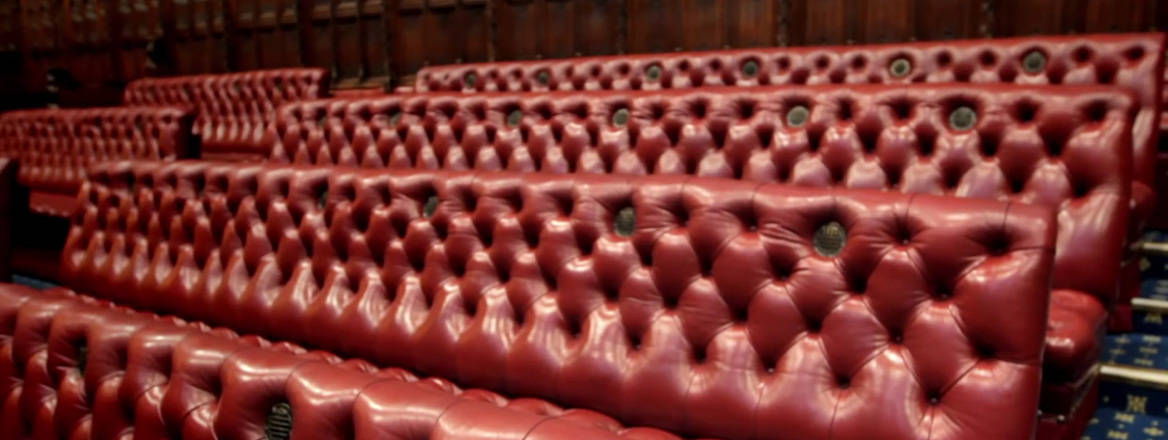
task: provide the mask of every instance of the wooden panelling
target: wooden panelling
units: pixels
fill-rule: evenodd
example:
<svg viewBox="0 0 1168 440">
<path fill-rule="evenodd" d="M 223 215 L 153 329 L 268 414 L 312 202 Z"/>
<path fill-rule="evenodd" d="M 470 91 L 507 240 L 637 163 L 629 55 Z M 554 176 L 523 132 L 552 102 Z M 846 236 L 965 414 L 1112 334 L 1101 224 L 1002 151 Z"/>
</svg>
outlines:
<svg viewBox="0 0 1168 440">
<path fill-rule="evenodd" d="M 1083 28 L 1085 32 L 1114 32 L 1144 30 L 1152 29 L 1154 24 L 1156 0 L 1085 0 L 1085 10 L 1082 16 L 1085 21 Z"/>
<path fill-rule="evenodd" d="M 804 2 L 795 1 L 790 4 L 789 32 L 791 45 L 809 45 L 848 44 L 854 42 L 853 34 L 855 30 L 855 9 L 847 6 L 857 3 L 846 0 L 816 0 Z M 873 3 L 880 4 L 884 1 L 877 1 Z"/>
<path fill-rule="evenodd" d="M 680 0 L 627 0 L 628 51 L 632 53 L 659 52 L 682 50 L 682 37 L 683 33 L 681 11 L 679 7 Z"/>
<path fill-rule="evenodd" d="M 403 1 L 398 7 L 398 12 L 392 15 L 388 23 L 390 38 L 390 46 L 393 57 L 393 66 L 395 75 L 407 75 L 428 64 L 427 52 L 440 56 L 450 57 L 458 52 L 455 46 L 456 38 L 440 39 L 428 39 L 425 30 L 428 21 L 433 20 L 422 7 L 411 7 L 410 2 Z M 450 19 L 449 23 L 453 25 L 455 21 Z M 437 51 L 430 51 L 431 47 Z"/>
<path fill-rule="evenodd" d="M 334 55 L 334 75 L 342 85 L 353 87 L 359 85 L 364 75 L 365 70 L 362 43 L 363 38 L 359 13 L 361 6 L 360 2 L 349 0 L 337 5 L 332 22 L 333 37 L 332 48 Z"/>
<path fill-rule="evenodd" d="M 724 0 L 681 0 L 680 4 L 682 37 L 682 49 L 687 50 L 708 50 L 728 47 L 727 41 L 726 10 L 728 1 Z"/>
<path fill-rule="evenodd" d="M 994 2 L 996 23 L 994 35 L 998 36 L 1013 35 L 1030 35 L 1053 34 L 1069 31 L 1081 31 L 1083 18 L 1081 8 L 1081 1 L 1073 0 L 1004 0 Z M 1116 2 L 1109 0 L 1110 4 Z"/>
<path fill-rule="evenodd" d="M 483 0 L 431 0 L 428 4 L 418 0 L 393 0 L 399 2 L 396 7 L 389 3 L 390 7 L 398 13 L 387 16 L 385 32 L 389 40 L 388 46 L 390 50 L 386 55 L 395 82 L 407 81 L 421 66 L 451 63 L 485 61 L 491 59 L 491 23 L 489 18 L 493 11 L 488 8 L 489 4 Z"/>
<path fill-rule="evenodd" d="M 549 36 L 545 26 L 563 22 L 549 22 L 547 2 L 543 0 L 503 0 L 498 2 L 494 10 L 496 22 L 495 32 L 496 54 L 501 59 L 529 59 L 542 58 L 548 46 L 563 46 L 565 38 L 571 45 L 571 32 L 554 31 L 555 37 Z"/>
<path fill-rule="evenodd" d="M 119 86 L 138 77 L 155 74 L 193 74 L 297 66 L 321 66 L 332 70 L 334 87 L 375 87 L 387 83 L 408 84 L 416 70 L 427 65 L 468 62 L 779 45 L 853 44 L 1043 34 L 1143 31 L 1168 28 L 1168 1 L 1160 0 L 13 0 L 0 2 L 0 62 L 0 94 L 11 95 L 16 90 L 45 91 L 48 72 L 66 71 L 80 83 L 72 95 L 81 102 L 115 95 Z"/>
<path fill-rule="evenodd" d="M 856 19 L 857 31 L 853 37 L 861 41 L 882 43 L 911 40 L 915 34 L 915 23 L 918 10 L 914 0 L 886 0 L 879 3 L 867 2 L 861 3 L 856 12 Z"/>
<path fill-rule="evenodd" d="M 606 55 L 626 52 L 627 24 L 626 7 L 626 0 L 594 0 L 596 1 L 575 2 L 574 7 L 574 14 L 575 49 L 573 55 Z"/>
<path fill-rule="evenodd" d="M 1150 14 L 1154 16 L 1154 29 L 1163 30 L 1168 29 L 1168 2 L 1160 1 L 1152 2 L 1154 9 L 1154 14 Z"/>
<path fill-rule="evenodd" d="M 729 2 L 726 9 L 727 27 L 727 44 L 734 47 L 756 47 L 771 46 L 777 44 L 777 31 L 779 6 L 776 2 L 767 0 L 742 0 Z"/>
<path fill-rule="evenodd" d="M 915 0 L 913 4 L 914 12 L 913 34 L 917 40 L 942 40 L 979 37 L 979 24 L 982 20 L 984 2 L 978 1 L 928 0 Z"/>
</svg>

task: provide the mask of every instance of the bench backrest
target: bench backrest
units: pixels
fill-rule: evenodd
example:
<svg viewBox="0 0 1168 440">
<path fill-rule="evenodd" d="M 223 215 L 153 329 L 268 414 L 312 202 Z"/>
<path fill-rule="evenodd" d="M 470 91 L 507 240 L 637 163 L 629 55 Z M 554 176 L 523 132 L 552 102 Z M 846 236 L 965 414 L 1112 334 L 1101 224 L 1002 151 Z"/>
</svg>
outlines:
<svg viewBox="0 0 1168 440">
<path fill-rule="evenodd" d="M 1117 85 L 1134 92 L 1140 109 L 1132 126 L 1137 197 L 1154 199 L 1155 165 L 1161 108 L 1161 92 L 1164 67 L 1165 37 L 1163 33 L 1141 33 L 1133 34 L 1103 34 L 898 43 L 875 45 L 763 48 L 691 52 L 681 52 L 434 66 L 419 70 L 415 91 L 520 91 L 638 89 L 650 90 L 726 85 L 738 86 L 884 83 L 889 84 L 952 82 L 1037 84 L 1088 84 Z"/>
<path fill-rule="evenodd" d="M 118 301 L 302 343 L 450 379 L 460 384 L 598 410 L 630 424 L 656 426 L 687 436 L 828 438 L 833 438 L 907 437 L 921 429 L 945 438 L 1020 438 L 1030 435 L 1034 425 L 1055 232 L 1053 213 L 1046 207 L 996 201 L 669 176 L 555 175 L 523 173 L 420 172 L 184 162 L 104 165 L 95 169 L 80 196 L 87 206 L 75 218 L 61 264 L 69 283 Z M 951 413 L 979 415 L 969 420 L 948 418 Z M 905 405 L 872 405 L 890 398 Z"/>
<path fill-rule="evenodd" d="M 109 160 L 171 160 L 189 156 L 190 113 L 178 107 L 106 107 L 102 108 L 21 110 L 0 114 L 0 156 L 16 160 L 18 164 L 18 182 L 31 190 L 29 203 L 33 211 L 67 217 L 72 211 L 72 203 L 88 166 L 94 163 Z"/>
<path fill-rule="evenodd" d="M 138 79 L 128 84 L 124 92 L 123 103 L 127 106 L 160 105 L 183 106 L 191 108 L 197 114 L 193 130 L 199 137 L 203 157 L 217 159 L 255 159 L 262 156 L 260 143 L 265 128 L 280 105 L 305 99 L 313 99 L 328 96 L 329 75 L 327 70 L 318 68 L 289 68 L 220 74 Z"/>
<path fill-rule="evenodd" d="M 272 342 L 170 318 L 113 307 L 61 290 L 42 292 L 15 285 L 0 285 L 0 351 L 0 378 L 4 412 L 0 419 L 0 431 L 10 438 L 249 438 L 289 438 L 338 439 L 409 438 L 473 438 L 473 432 L 483 432 L 500 439 L 589 438 L 677 439 L 668 433 L 648 428 L 625 428 L 609 417 L 587 410 L 567 410 L 537 399 L 509 399 L 487 390 L 464 390 L 439 378 L 420 378 L 402 369 L 377 369 L 365 361 L 341 359 L 329 353 L 307 351 L 292 344 Z"/>
<path fill-rule="evenodd" d="M 401 95 L 365 100 L 319 100 L 284 107 L 271 132 L 273 162 L 350 165 L 371 168 L 539 171 L 555 173 L 696 175 L 820 187 L 844 187 L 1007 200 L 1051 206 L 1060 210 L 1055 288 L 1088 292 L 1107 306 L 1117 297 L 1129 218 L 1131 182 L 1130 121 L 1136 109 L 1130 95 L 1112 88 L 984 85 L 832 86 L 721 88 L 657 91 L 556 92 L 536 94 L 435 94 Z"/>
</svg>

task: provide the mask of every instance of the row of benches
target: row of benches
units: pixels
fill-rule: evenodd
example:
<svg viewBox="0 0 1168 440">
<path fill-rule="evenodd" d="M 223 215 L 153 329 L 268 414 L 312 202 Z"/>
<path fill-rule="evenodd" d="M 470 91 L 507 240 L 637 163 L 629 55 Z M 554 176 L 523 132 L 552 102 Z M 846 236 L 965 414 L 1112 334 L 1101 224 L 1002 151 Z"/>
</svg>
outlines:
<svg viewBox="0 0 1168 440">
<path fill-rule="evenodd" d="M 146 80 L 127 89 L 127 104 L 181 104 L 163 112 L 154 107 L 12 113 L 0 116 L 1 154 L 18 159 L 36 211 L 74 215 L 59 270 L 67 285 L 117 302 L 297 342 L 519 396 L 537 396 L 688 435 L 726 437 L 868 438 L 875 420 L 901 420 L 876 437 L 1025 438 L 1040 408 L 1043 438 L 1074 438 L 1093 409 L 1100 335 L 1137 287 L 1132 245 L 1153 210 L 1152 180 L 1163 63 L 1163 35 L 1140 34 L 850 48 L 777 49 L 460 66 L 421 71 L 416 93 L 307 100 L 328 91 L 322 70 L 254 72 L 219 78 Z M 205 159 L 266 159 L 267 164 L 173 161 L 200 152 Z M 900 84 L 950 80 L 1088 85 Z M 86 171 L 92 162 L 137 157 L 153 161 L 103 164 Z M 882 85 L 765 85 L 886 82 Z"/>
<path fill-rule="evenodd" d="M 513 396 L 536 397 L 604 413 L 628 424 L 661 427 L 677 435 L 724 438 L 1027 438 L 1034 430 L 1056 229 L 1053 212 L 1045 207 L 984 200 L 772 185 L 688 177 L 577 176 L 573 179 L 531 173 L 411 172 L 182 161 L 101 164 L 87 178 L 61 265 L 66 283 L 102 299 L 318 348 Z M 224 386 L 205 385 L 227 400 L 231 375 L 248 373 L 224 367 Z M 254 428 L 271 402 L 244 406 Z M 302 413 L 312 427 L 320 414 L 292 411 L 296 430 Z M 495 436 L 494 427 L 479 420 L 473 428 Z M 194 412 L 187 423 L 208 423 Z M 899 405 L 870 405 L 879 398 Z"/>
<path fill-rule="evenodd" d="M 309 351 L 290 343 L 275 343 L 253 336 L 241 336 L 231 330 L 125 309 L 65 290 L 37 291 L 21 286 L 0 286 L 0 408 L 0 430 L 7 439 L 120 439 L 124 438 L 323 439 L 554 439 L 573 438 L 678 439 L 673 435 L 653 428 L 625 428 L 613 419 L 593 411 L 564 409 L 537 399 L 510 399 L 485 389 L 465 390 L 441 378 L 420 378 L 400 368 L 381 369 L 361 360 L 344 360 L 327 352 Z"/>
</svg>

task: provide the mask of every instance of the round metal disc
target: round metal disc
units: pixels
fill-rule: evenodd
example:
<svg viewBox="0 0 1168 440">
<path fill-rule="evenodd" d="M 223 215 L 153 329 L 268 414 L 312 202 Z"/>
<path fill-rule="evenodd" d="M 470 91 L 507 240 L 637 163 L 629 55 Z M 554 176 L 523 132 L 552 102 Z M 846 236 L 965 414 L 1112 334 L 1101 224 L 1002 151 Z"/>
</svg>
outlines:
<svg viewBox="0 0 1168 440">
<path fill-rule="evenodd" d="M 809 117 L 809 109 L 801 105 L 792 107 L 787 113 L 786 118 L 787 125 L 791 127 L 799 127 L 804 125 Z"/>
<path fill-rule="evenodd" d="M 965 130 L 970 129 L 977 123 L 977 114 L 973 109 L 967 106 L 961 106 L 954 110 L 949 116 L 949 120 L 951 127 L 957 130 Z"/>
<path fill-rule="evenodd" d="M 654 64 L 648 67 L 645 72 L 646 79 L 650 81 L 656 81 L 660 79 L 662 71 L 659 65 Z"/>
<path fill-rule="evenodd" d="M 901 57 L 892 61 L 889 66 L 889 72 L 892 76 L 897 78 L 904 77 L 911 73 L 912 69 L 912 63 L 906 58 Z"/>
<path fill-rule="evenodd" d="M 629 117 L 629 112 L 627 108 L 622 108 L 613 113 L 612 119 L 612 123 L 614 126 L 621 127 L 626 125 L 628 121 Z"/>
<path fill-rule="evenodd" d="M 511 126 L 515 126 L 519 125 L 522 119 L 522 112 L 517 109 L 511 112 L 507 117 L 506 123 Z"/>
<path fill-rule="evenodd" d="M 841 253 L 846 242 L 846 231 L 842 224 L 835 221 L 831 221 L 820 227 L 815 233 L 813 239 L 813 244 L 816 252 L 824 256 L 831 257 L 835 256 Z"/>
<path fill-rule="evenodd" d="M 621 236 L 627 237 L 632 235 L 635 230 L 635 211 L 633 207 L 625 207 L 620 210 L 615 218 L 614 225 L 616 233 Z"/>
<path fill-rule="evenodd" d="M 747 77 L 753 77 L 758 74 L 759 68 L 757 61 L 753 60 L 749 60 L 743 64 L 741 70 L 743 75 Z"/>
<path fill-rule="evenodd" d="M 1025 71 L 1032 74 L 1040 73 L 1045 69 L 1046 63 L 1046 55 L 1038 50 L 1033 50 L 1028 52 L 1023 59 L 1022 64 Z"/>
</svg>

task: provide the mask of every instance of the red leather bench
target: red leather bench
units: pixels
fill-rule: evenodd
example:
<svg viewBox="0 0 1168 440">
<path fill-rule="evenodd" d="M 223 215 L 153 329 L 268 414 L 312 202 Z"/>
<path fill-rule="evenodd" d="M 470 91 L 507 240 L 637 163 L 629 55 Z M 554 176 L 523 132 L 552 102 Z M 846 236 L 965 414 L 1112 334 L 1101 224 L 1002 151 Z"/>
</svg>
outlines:
<svg viewBox="0 0 1168 440">
<path fill-rule="evenodd" d="M 510 399 L 487 390 L 463 390 L 441 378 L 420 378 L 402 369 L 377 369 L 365 361 L 343 360 L 326 352 L 310 352 L 292 344 L 274 343 L 252 336 L 241 337 L 230 331 L 115 307 L 65 290 L 40 292 L 21 286 L 0 284 L 0 403 L 0 433 L 7 439 L 42 438 L 221 438 L 230 439 L 279 438 L 352 439 L 412 438 L 573 439 L 580 438 L 677 439 L 673 435 L 650 428 L 625 428 L 611 418 L 589 410 L 566 410 L 537 399 Z"/>
<path fill-rule="evenodd" d="M 285 103 L 328 96 L 329 75 L 327 70 L 318 68 L 291 68 L 285 69 L 262 70 L 223 74 L 140 79 L 129 83 L 124 92 L 123 103 L 128 106 L 157 105 L 170 105 L 191 107 L 197 115 L 193 129 L 201 142 L 202 157 L 216 159 L 254 160 L 263 155 L 257 152 L 265 129 L 278 107 Z"/>
<path fill-rule="evenodd" d="M 948 438 L 1028 438 L 1033 434 L 1056 228 L 1050 208 L 994 201 L 852 190 L 810 188 L 683 176 L 562 176 L 542 174 L 423 172 L 182 162 L 102 165 L 90 174 L 61 265 L 70 283 L 106 299 L 305 344 L 512 395 L 537 397 L 606 413 L 627 424 L 653 426 L 685 436 L 828 438 L 863 438 L 905 438 L 924 431 Z"/>
<path fill-rule="evenodd" d="M 165 160 L 188 157 L 188 135 L 191 124 L 190 113 L 176 107 L 140 107 L 136 108 L 108 107 L 103 108 L 21 110 L 0 114 L 0 157 L 15 159 L 19 164 L 18 182 L 29 189 L 29 207 L 34 212 L 57 216 L 67 216 L 72 213 L 76 194 L 88 165 L 99 161 L 140 159 Z"/>
<path fill-rule="evenodd" d="M 436 94 L 400 95 L 377 99 L 308 101 L 283 108 L 271 133 L 273 162 L 352 165 L 372 168 L 461 169 L 630 174 L 689 174 L 820 187 L 837 186 L 1020 201 L 1059 208 L 1059 240 L 1046 360 L 1044 411 L 1089 416 L 1092 404 L 1078 407 L 1092 390 L 1108 307 L 1116 301 L 1125 242 L 1130 184 L 1130 123 L 1135 101 L 1126 93 L 1103 87 L 1029 87 L 996 85 L 830 86 L 721 88 L 658 91 L 553 92 L 536 94 Z M 954 123 L 969 123 L 971 128 L 955 128 Z"/>
<path fill-rule="evenodd" d="M 418 71 L 414 91 L 461 91 L 466 92 L 637 89 L 652 90 L 726 85 L 741 86 L 796 84 L 828 84 L 952 82 L 1040 84 L 1114 84 L 1133 91 L 1141 108 L 1132 127 L 1136 161 L 1135 176 L 1141 185 L 1135 191 L 1137 197 L 1152 196 L 1156 143 L 1162 102 L 1168 102 L 1161 94 L 1164 69 L 1165 36 L 1161 33 L 1105 34 L 916 42 L 876 45 L 738 49 L 700 52 L 681 52 L 430 66 Z"/>
<path fill-rule="evenodd" d="M 1039 84 L 1113 84 L 1133 91 L 1140 107 L 1132 126 L 1134 152 L 1131 241 L 1138 240 L 1156 205 L 1156 153 L 1163 109 L 1162 87 L 1164 71 L 1165 36 L 1161 33 L 1104 34 L 919 42 L 873 45 L 737 49 L 700 52 L 682 52 L 433 66 L 419 70 L 415 84 L 415 91 L 457 91 L 470 92 L 629 89 L 652 90 L 726 85 L 743 86 L 797 84 L 842 84 L 879 83 L 895 84 L 952 82 Z M 1130 300 L 1139 294 L 1139 256 L 1132 253 L 1125 258 L 1125 283 L 1121 300 L 1113 314 L 1112 328 L 1130 331 Z M 1168 203 L 1161 203 L 1160 217 L 1168 217 Z"/>
</svg>

